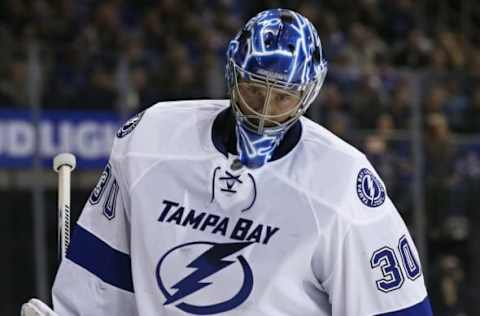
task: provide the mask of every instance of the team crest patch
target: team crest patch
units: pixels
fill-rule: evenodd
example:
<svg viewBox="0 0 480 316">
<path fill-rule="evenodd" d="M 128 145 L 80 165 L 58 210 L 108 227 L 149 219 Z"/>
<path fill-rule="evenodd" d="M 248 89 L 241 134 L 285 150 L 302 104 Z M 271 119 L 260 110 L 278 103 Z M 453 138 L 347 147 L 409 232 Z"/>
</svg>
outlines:
<svg viewBox="0 0 480 316">
<path fill-rule="evenodd" d="M 95 187 L 91 193 L 89 199 L 89 201 L 92 205 L 96 205 L 100 201 L 102 197 L 106 187 L 111 177 L 111 167 L 110 163 L 108 163 L 102 173 Z"/>
<path fill-rule="evenodd" d="M 369 207 L 373 208 L 382 205 L 385 201 L 386 194 L 385 189 L 383 185 L 380 181 L 370 170 L 364 168 L 359 171 L 356 183 L 356 188 L 357 194 L 362 203 Z"/>
<path fill-rule="evenodd" d="M 118 138 L 122 138 L 132 132 L 139 123 L 144 114 L 144 110 L 131 118 L 117 131 L 116 135 Z"/>
</svg>

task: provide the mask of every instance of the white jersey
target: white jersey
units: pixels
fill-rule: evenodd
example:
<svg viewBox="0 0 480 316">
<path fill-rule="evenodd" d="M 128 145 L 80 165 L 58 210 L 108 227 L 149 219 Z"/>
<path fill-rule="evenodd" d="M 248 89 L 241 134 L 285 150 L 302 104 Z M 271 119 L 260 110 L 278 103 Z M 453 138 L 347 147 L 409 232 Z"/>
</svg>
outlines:
<svg viewBox="0 0 480 316">
<path fill-rule="evenodd" d="M 74 232 L 68 255 L 61 265 L 53 289 L 54 309 L 60 315 L 140 315 L 144 316 L 211 315 L 313 316 L 414 315 L 431 315 L 428 299 L 417 251 L 404 223 L 387 195 L 384 185 L 364 155 L 312 121 L 303 117 L 297 125 L 301 133 L 291 149 L 259 169 L 238 168 L 235 155 L 224 152 L 216 141 L 224 139 L 214 131 L 216 118 L 228 111 L 228 100 L 160 102 L 128 121 L 117 134 L 110 160 L 83 211 Z"/>
</svg>

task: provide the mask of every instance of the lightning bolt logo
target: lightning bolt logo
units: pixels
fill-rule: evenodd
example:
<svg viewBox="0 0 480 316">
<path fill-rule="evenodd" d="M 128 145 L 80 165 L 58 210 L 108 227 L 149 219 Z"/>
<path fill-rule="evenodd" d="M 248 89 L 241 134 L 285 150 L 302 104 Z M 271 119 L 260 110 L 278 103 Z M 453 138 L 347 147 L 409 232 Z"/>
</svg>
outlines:
<svg viewBox="0 0 480 316">
<path fill-rule="evenodd" d="M 164 305 L 176 304 L 175 306 L 184 311 L 194 314 L 212 314 L 232 309 L 244 302 L 249 295 L 253 287 L 253 277 L 251 269 L 243 256 L 239 255 L 231 260 L 224 259 L 252 244 L 254 242 L 223 243 L 203 242 L 193 242 L 178 246 L 172 249 L 163 256 L 157 266 L 157 281 L 160 289 L 166 298 Z M 205 281 L 205 279 L 233 264 L 239 262 L 244 272 L 244 280 L 238 293 L 228 301 L 217 304 L 198 306 L 187 304 L 184 299 L 190 295 L 212 284 L 212 282 Z M 184 247 L 193 247 L 197 245 L 204 247 L 207 243 L 210 247 L 186 266 L 195 270 L 169 288 L 177 291 L 173 293 L 163 284 L 160 271 L 165 258 L 169 256 L 172 252 Z"/>
<path fill-rule="evenodd" d="M 214 274 L 235 262 L 236 261 L 223 260 L 223 258 L 227 257 L 251 244 L 252 242 L 248 243 L 238 243 L 216 244 L 189 264 L 187 267 L 198 269 L 171 287 L 178 290 L 174 295 L 170 296 L 164 304 L 165 305 L 170 304 L 211 284 L 211 282 L 202 282 L 200 281 Z"/>
<path fill-rule="evenodd" d="M 368 190 L 370 194 L 370 198 L 372 203 L 375 197 L 375 191 L 373 181 L 371 177 L 372 176 L 367 175 L 366 178 Z"/>
<path fill-rule="evenodd" d="M 357 194 L 360 199 L 362 203 L 369 207 L 377 207 L 381 205 L 385 202 L 386 196 L 385 188 L 382 184 L 370 170 L 364 168 L 360 170 L 360 171 L 357 177 Z"/>
</svg>

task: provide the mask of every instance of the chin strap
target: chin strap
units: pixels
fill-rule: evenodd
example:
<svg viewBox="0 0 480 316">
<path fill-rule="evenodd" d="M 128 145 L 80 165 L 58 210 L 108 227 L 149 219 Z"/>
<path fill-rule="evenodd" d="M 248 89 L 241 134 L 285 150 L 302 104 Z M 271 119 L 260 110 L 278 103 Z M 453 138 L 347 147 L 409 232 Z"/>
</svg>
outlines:
<svg viewBox="0 0 480 316">
<path fill-rule="evenodd" d="M 242 124 L 237 122 L 236 126 L 237 146 L 237 150 L 239 154 L 239 158 L 242 164 L 251 169 L 255 169 L 261 167 L 270 160 L 273 153 L 285 134 L 285 130 L 281 131 L 274 135 L 260 135 L 249 130 L 242 126 Z"/>
</svg>

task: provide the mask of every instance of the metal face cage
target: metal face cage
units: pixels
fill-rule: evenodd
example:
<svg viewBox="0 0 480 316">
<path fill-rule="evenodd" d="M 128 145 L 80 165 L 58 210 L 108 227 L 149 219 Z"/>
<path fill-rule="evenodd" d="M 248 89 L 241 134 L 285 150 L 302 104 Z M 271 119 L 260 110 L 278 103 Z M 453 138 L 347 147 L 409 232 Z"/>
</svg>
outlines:
<svg viewBox="0 0 480 316">
<path fill-rule="evenodd" d="M 286 130 L 296 122 L 306 111 L 317 95 L 323 83 L 325 76 L 323 75 L 319 78 L 303 85 L 291 83 L 280 80 L 274 78 L 276 74 L 261 75 L 252 73 L 243 69 L 232 60 L 230 60 L 228 65 L 231 76 L 230 91 L 231 95 L 232 107 L 236 115 L 237 119 L 244 127 L 251 131 L 261 135 L 274 135 Z"/>
</svg>

